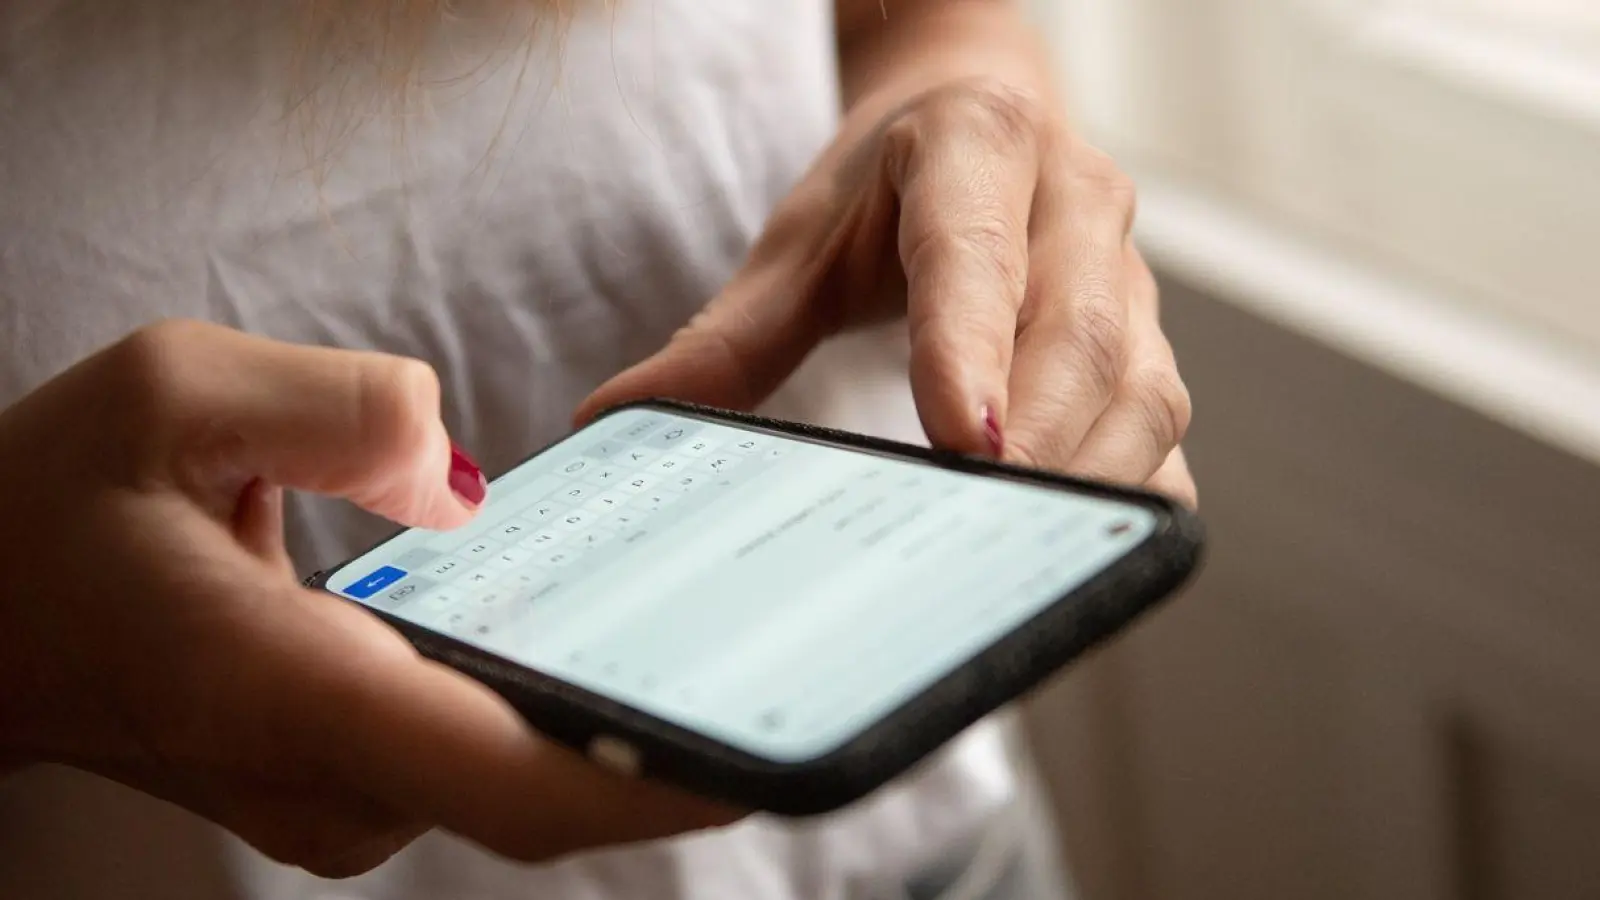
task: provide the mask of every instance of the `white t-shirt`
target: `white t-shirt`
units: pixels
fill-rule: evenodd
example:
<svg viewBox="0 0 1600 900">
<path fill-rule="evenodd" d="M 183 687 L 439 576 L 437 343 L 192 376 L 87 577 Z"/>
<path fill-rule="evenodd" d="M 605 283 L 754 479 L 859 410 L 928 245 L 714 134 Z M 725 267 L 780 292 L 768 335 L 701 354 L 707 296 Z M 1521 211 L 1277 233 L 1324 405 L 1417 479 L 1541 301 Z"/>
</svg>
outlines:
<svg viewBox="0 0 1600 900">
<path fill-rule="evenodd" d="M 10 0 L 0 6 L 0 405 L 9 403 L 84 355 L 159 317 L 198 317 L 290 341 L 388 350 L 429 360 L 442 377 L 450 432 L 495 473 L 564 431 L 575 404 L 603 379 L 654 350 L 730 277 L 770 211 L 832 134 L 838 115 L 828 0 L 634 0 L 577 21 L 559 56 L 492 51 L 505 35 L 469 18 L 448 25 L 429 64 L 432 106 L 403 129 L 355 104 L 348 113 L 356 127 L 315 167 L 307 167 L 301 121 L 285 113 L 291 93 L 290 5 L 230 0 Z M 272 864 L 210 826 L 131 791 L 70 770 L 40 769 L 0 783 L 0 896 L 11 898 L 366 898 L 819 898 L 863 896 L 873 882 L 896 879 L 975 828 L 1015 791 L 995 729 L 979 728 L 910 780 L 825 821 L 801 826 L 760 817 L 724 831 L 532 867 L 507 864 L 447 835 L 431 834 L 370 876 L 333 884 Z M 769 412 L 904 438 L 921 437 L 905 384 L 904 338 L 892 330 L 828 347 L 777 398 Z M 338 503 L 299 499 L 290 510 L 291 546 L 303 569 L 338 560 L 376 541 L 389 527 Z M 325 96 L 317 112 L 330 122 L 345 112 Z M 360 100 L 360 77 L 340 86 Z"/>
</svg>

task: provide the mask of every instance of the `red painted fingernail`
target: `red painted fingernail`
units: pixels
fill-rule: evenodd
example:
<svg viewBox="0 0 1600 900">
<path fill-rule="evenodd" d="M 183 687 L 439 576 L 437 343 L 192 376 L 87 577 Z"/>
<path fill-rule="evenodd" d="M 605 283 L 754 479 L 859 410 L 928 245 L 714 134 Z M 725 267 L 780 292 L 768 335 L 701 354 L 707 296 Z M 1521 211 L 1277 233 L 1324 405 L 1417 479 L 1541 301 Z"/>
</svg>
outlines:
<svg viewBox="0 0 1600 900">
<path fill-rule="evenodd" d="M 984 433 L 989 445 L 990 452 L 997 459 L 1003 455 L 1004 443 L 1002 432 L 996 412 L 992 406 L 985 405 L 981 411 Z"/>
<path fill-rule="evenodd" d="M 448 480 L 451 490 L 467 505 L 476 508 L 483 503 L 487 495 L 487 481 L 479 465 L 461 449 L 452 444 L 451 462 Z"/>
</svg>

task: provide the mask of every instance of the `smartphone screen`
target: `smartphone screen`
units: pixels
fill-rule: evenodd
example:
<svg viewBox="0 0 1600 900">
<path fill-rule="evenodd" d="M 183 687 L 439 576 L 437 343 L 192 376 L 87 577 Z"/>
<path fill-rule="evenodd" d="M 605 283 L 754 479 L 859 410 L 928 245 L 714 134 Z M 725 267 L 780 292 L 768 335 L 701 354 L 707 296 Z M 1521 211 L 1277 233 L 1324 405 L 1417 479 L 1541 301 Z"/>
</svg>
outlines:
<svg viewBox="0 0 1600 900">
<path fill-rule="evenodd" d="M 1140 545 L 1158 526 L 1157 513 L 1136 505 L 849 448 L 678 412 L 633 407 L 603 418 L 492 483 L 488 501 L 473 523 L 456 531 L 408 530 L 338 570 L 327 585 L 335 592 L 775 763 L 803 763 L 831 752 Z"/>
</svg>

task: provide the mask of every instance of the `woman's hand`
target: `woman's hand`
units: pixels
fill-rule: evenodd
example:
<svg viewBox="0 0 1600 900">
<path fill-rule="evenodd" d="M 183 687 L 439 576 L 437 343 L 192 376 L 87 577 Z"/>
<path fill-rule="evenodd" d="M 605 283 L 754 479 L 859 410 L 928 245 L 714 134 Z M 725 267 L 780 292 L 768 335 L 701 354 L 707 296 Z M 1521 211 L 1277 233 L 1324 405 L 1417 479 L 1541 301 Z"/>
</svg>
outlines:
<svg viewBox="0 0 1600 900">
<path fill-rule="evenodd" d="M 884 115 L 862 102 L 837 142 L 776 212 L 741 273 L 664 350 L 601 387 L 581 408 L 580 419 L 611 403 L 660 394 L 731 408 L 751 408 L 776 388 L 817 343 L 842 330 L 905 314 L 911 338 L 911 384 L 924 428 L 935 445 L 1108 480 L 1148 485 L 1193 503 L 1195 490 L 1179 446 L 1190 418 L 1190 400 L 1159 322 L 1156 283 L 1129 238 L 1135 203 L 1132 185 L 1111 160 L 1076 137 L 1051 102 L 1003 81 L 956 79 L 923 91 Z"/>
<path fill-rule="evenodd" d="M 400 636 L 355 606 L 299 587 L 283 547 L 281 514 L 284 486 L 339 496 L 405 524 L 446 529 L 466 523 L 486 492 L 482 474 L 450 444 L 439 418 L 438 382 L 425 364 L 391 357 L 284 345 L 207 325 L 176 323 L 149 328 L 76 366 L 0 416 L 0 764 L 65 763 L 105 775 L 214 819 L 277 859 L 335 877 L 372 868 L 428 827 L 443 826 L 509 856 L 540 860 L 581 848 L 659 836 L 730 821 L 726 811 L 658 786 L 617 778 L 540 738 L 496 695 L 472 680 L 419 658 Z"/>
</svg>

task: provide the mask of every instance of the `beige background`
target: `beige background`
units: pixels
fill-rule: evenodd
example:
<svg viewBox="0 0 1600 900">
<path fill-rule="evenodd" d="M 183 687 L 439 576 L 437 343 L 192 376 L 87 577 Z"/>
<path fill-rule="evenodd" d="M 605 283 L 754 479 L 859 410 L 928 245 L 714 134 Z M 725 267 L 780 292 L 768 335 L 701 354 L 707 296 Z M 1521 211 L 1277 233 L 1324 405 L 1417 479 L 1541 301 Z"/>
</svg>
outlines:
<svg viewBox="0 0 1600 900">
<path fill-rule="evenodd" d="M 1190 447 L 1214 544 L 1205 577 L 1183 600 L 1050 688 L 1029 707 L 1035 747 L 1053 791 L 1073 866 L 1086 899 L 1600 898 L 1600 364 L 1600 53 L 1584 56 L 1579 32 L 1540 45 L 1536 28 L 1504 35 L 1450 15 L 1450 1 L 1065 0 L 1039 6 L 1061 54 L 1081 123 L 1143 182 L 1141 241 L 1166 277 L 1165 314 L 1198 410 Z"/>
</svg>

